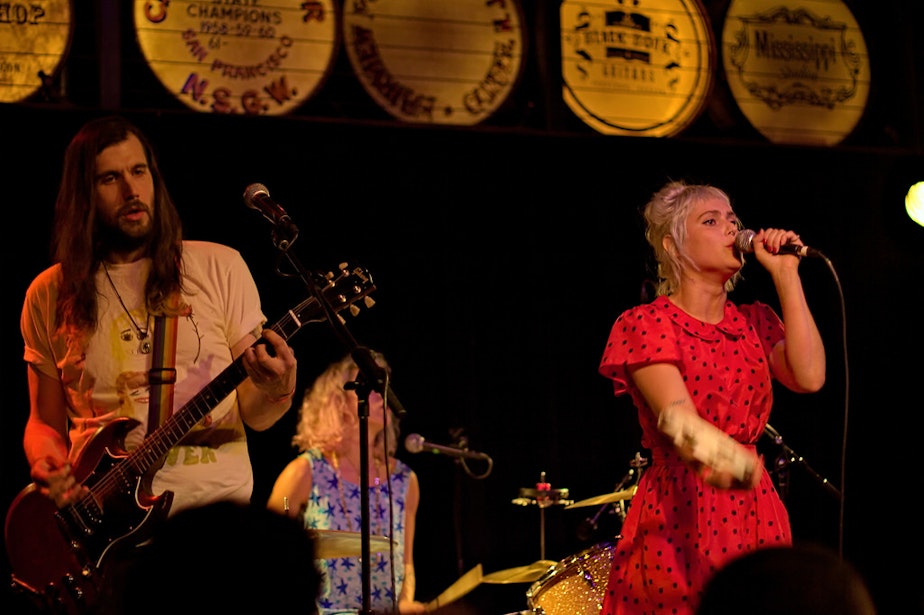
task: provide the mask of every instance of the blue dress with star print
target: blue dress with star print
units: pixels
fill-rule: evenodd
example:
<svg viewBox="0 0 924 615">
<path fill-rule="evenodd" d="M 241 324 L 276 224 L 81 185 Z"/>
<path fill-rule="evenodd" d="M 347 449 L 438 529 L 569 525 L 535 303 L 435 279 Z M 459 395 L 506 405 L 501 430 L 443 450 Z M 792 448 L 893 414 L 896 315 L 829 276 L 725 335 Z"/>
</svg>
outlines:
<svg viewBox="0 0 924 615">
<path fill-rule="evenodd" d="M 390 460 L 392 496 L 389 500 L 389 483 L 369 484 L 370 532 L 373 536 L 386 536 L 394 541 L 393 552 L 372 553 L 370 580 L 370 609 L 377 613 L 396 613 L 396 598 L 400 593 L 404 578 L 404 524 L 405 504 L 411 468 L 395 458 Z M 361 485 L 342 480 L 334 468 L 317 448 L 302 453 L 312 467 L 312 489 L 303 519 L 305 527 L 309 529 L 361 532 L 362 526 L 361 497 Z M 362 567 L 360 557 L 339 557 L 317 561 L 324 576 L 324 582 L 318 602 L 320 615 L 332 615 L 340 613 L 357 613 L 363 609 Z"/>
</svg>

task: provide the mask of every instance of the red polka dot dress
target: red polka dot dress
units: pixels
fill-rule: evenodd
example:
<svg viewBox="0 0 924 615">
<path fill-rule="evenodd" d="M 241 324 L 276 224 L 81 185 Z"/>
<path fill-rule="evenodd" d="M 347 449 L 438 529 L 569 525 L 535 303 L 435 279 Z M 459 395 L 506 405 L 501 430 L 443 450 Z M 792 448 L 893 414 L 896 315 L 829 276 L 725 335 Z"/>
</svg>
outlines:
<svg viewBox="0 0 924 615">
<path fill-rule="evenodd" d="M 708 486 L 679 459 L 666 437 L 658 431 L 654 415 L 627 374 L 629 366 L 666 361 L 677 365 L 700 415 L 743 444 L 755 446 L 769 418 L 773 396 L 768 356 L 773 345 L 783 337 L 783 323 L 769 306 L 759 303 L 737 306 L 727 301 L 723 320 L 717 324 L 704 323 L 686 314 L 663 296 L 651 303 L 628 309 L 614 322 L 600 366 L 600 373 L 613 381 L 615 395 L 630 394 L 637 409 L 642 432 L 642 446 L 651 451 L 652 464 L 641 476 L 614 549 L 612 566 L 603 602 L 602 615 L 693 615 L 706 580 L 730 558 L 760 547 L 792 543 L 789 516 L 765 467 L 758 487 L 753 490 L 722 490 Z"/>
</svg>

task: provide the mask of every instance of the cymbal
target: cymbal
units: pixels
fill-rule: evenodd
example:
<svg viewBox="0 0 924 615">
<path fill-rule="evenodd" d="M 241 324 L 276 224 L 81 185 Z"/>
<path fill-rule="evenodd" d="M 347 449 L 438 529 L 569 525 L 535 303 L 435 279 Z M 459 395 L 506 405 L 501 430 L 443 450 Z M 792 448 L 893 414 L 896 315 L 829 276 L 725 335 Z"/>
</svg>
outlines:
<svg viewBox="0 0 924 615">
<path fill-rule="evenodd" d="M 589 506 L 600 505 L 625 500 L 631 499 L 637 491 L 637 484 L 631 487 L 626 489 L 579 501 L 564 507 L 567 509 Z"/>
<path fill-rule="evenodd" d="M 515 567 L 491 573 L 483 576 L 481 583 L 500 584 L 505 584 L 527 582 L 534 582 L 543 576 L 549 569 L 558 563 L 550 560 L 539 560 L 529 565 Z"/>
<path fill-rule="evenodd" d="M 315 540 L 316 552 L 315 559 L 324 559 L 359 556 L 362 554 L 362 533 L 336 530 L 320 530 L 316 529 L 308 531 Z M 369 540 L 371 553 L 379 553 L 389 550 L 392 541 L 386 537 L 371 535 Z"/>
<path fill-rule="evenodd" d="M 479 563 L 441 593 L 438 597 L 426 604 L 426 608 L 428 613 L 454 602 L 467 594 L 479 585 L 483 579 L 482 565 Z"/>
</svg>

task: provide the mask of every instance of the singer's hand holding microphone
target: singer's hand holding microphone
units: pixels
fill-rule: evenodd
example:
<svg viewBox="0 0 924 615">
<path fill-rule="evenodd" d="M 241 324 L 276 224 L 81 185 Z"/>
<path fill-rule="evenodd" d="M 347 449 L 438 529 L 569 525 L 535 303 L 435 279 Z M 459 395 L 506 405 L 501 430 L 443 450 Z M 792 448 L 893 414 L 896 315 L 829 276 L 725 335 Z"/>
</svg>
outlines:
<svg viewBox="0 0 924 615">
<path fill-rule="evenodd" d="M 821 252 L 811 247 L 790 242 L 780 244 L 777 254 L 789 254 L 801 257 L 824 257 Z M 742 253 L 754 253 L 754 247 L 753 240 L 758 233 L 750 229 L 743 229 L 738 231 L 735 241 L 735 245 L 737 250 Z"/>
</svg>

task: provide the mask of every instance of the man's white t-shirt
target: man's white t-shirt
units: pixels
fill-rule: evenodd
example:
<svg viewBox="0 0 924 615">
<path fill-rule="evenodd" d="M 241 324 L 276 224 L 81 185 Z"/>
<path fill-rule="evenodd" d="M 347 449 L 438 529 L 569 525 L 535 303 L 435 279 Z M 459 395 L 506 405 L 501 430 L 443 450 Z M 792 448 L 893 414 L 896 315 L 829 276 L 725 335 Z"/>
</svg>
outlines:
<svg viewBox="0 0 924 615">
<path fill-rule="evenodd" d="M 56 264 L 38 275 L 27 291 L 21 318 L 21 328 L 25 346 L 24 359 L 42 372 L 61 381 L 69 404 L 71 461 L 85 468 L 92 459 L 77 459 L 99 428 L 117 417 L 131 417 L 141 423 L 126 436 L 126 447 L 131 451 L 141 442 L 147 429 L 149 392 L 148 374 L 152 364 L 152 352 L 143 352 L 143 341 L 153 342 L 154 317 L 147 314 L 143 299 L 144 283 L 151 265 L 150 258 L 127 264 L 111 264 L 95 273 L 99 299 L 98 326 L 83 346 L 78 338 L 58 332 L 54 313 L 61 268 Z M 183 408 L 232 363 L 231 347 L 249 333 L 258 335 L 266 320 L 262 312 L 258 290 L 248 267 L 238 251 L 217 243 L 184 240 L 182 263 L 183 285 L 182 301 L 190 306 L 192 312 L 177 319 L 174 401 L 174 413 Z M 244 428 L 233 383 L 226 387 L 231 394 L 220 400 L 197 399 L 195 406 L 207 401 L 208 415 L 187 431 L 184 426 L 178 444 L 168 451 L 151 485 L 155 496 L 168 489 L 175 492 L 170 514 L 187 507 L 225 499 L 249 503 L 254 483 Z M 148 340 L 140 340 L 136 329 L 148 329 Z"/>
</svg>

